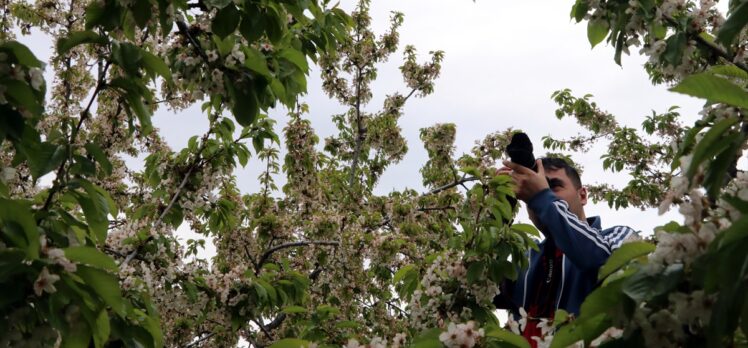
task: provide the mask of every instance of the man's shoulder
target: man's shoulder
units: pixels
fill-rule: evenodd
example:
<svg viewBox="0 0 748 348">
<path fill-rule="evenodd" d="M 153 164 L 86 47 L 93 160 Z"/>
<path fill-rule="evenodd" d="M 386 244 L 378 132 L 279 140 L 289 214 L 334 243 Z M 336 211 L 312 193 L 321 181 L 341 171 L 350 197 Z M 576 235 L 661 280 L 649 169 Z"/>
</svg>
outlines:
<svg viewBox="0 0 748 348">
<path fill-rule="evenodd" d="M 611 247 L 611 249 L 617 248 L 624 243 L 641 239 L 638 231 L 628 226 L 621 225 L 617 225 L 605 229 L 601 231 L 601 235 L 608 243 Z"/>
<path fill-rule="evenodd" d="M 608 227 L 602 230 L 601 233 L 604 236 L 615 234 L 626 233 L 638 233 L 636 230 L 628 226 L 622 225 L 615 225 L 617 226 Z"/>
</svg>

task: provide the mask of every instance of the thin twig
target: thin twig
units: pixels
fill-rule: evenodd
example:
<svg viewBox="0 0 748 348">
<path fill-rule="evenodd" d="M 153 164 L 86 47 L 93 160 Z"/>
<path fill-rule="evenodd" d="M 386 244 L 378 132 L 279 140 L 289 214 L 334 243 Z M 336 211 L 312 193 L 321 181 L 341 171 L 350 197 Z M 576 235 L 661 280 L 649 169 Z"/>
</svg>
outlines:
<svg viewBox="0 0 748 348">
<path fill-rule="evenodd" d="M 176 192 L 175 192 L 166 208 L 164 209 L 156 221 L 153 225 L 152 229 L 157 230 L 161 225 L 166 215 L 170 210 L 176 202 L 180 195 L 182 190 L 186 185 L 195 166 L 190 166 L 181 183 Z M 138 253 L 141 247 L 138 247 L 127 256 L 123 261 L 120 266 L 127 265 Z"/>
<path fill-rule="evenodd" d="M 161 226 L 166 215 L 175 204 L 185 186 L 190 178 L 191 174 L 201 161 L 201 155 L 207 143 L 207 139 L 212 132 L 212 127 L 203 137 L 201 146 L 198 150 L 195 158 L 189 167 L 187 172 L 184 177 L 169 203 L 161 213 L 151 229 L 156 230 Z M 127 265 L 139 252 L 142 246 L 153 237 L 149 237 L 146 241 L 129 254 L 120 265 L 121 266 Z"/>
<path fill-rule="evenodd" d="M 423 207 L 418 209 L 418 211 L 422 212 L 431 211 L 441 211 L 452 210 L 456 210 L 456 207 L 452 206 L 444 206 L 442 207 Z"/>
<path fill-rule="evenodd" d="M 434 189 L 428 192 L 423 194 L 422 196 L 426 196 L 438 193 L 451 188 L 459 185 L 463 185 L 468 182 L 479 180 L 479 178 L 474 176 L 470 176 L 472 177 L 466 177 L 457 181 Z"/>
<path fill-rule="evenodd" d="M 284 249 L 289 248 L 302 246 L 315 245 L 330 245 L 337 246 L 341 243 L 337 241 L 300 241 L 298 242 L 293 242 L 281 244 L 271 248 L 264 252 L 257 264 L 256 269 L 259 270 L 267 261 L 274 252 Z"/>
<path fill-rule="evenodd" d="M 215 335 L 215 332 L 210 332 L 205 336 L 185 346 L 184 348 L 191 348 L 196 346 L 202 342 L 210 338 Z"/>
<path fill-rule="evenodd" d="M 260 318 L 253 320 L 260 328 L 266 336 L 267 338 L 271 340 L 273 339 L 272 335 L 269 331 L 264 324 Z"/>
<path fill-rule="evenodd" d="M 285 313 L 281 313 L 273 320 L 265 326 L 265 329 L 269 331 L 273 330 L 281 325 L 282 323 L 286 318 L 287 317 Z"/>
</svg>

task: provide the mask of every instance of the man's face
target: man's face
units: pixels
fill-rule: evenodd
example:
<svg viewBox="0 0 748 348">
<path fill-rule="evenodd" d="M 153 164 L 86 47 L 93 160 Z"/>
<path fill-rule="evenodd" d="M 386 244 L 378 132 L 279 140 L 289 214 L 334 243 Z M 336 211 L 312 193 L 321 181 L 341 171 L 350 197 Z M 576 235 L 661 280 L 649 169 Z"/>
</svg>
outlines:
<svg viewBox="0 0 748 348">
<path fill-rule="evenodd" d="M 545 174 L 548 179 L 550 188 L 557 197 L 567 202 L 569 206 L 569 210 L 582 220 L 586 218 L 583 207 L 587 202 L 587 191 L 585 187 L 576 188 L 571 180 L 567 175 L 564 169 L 545 169 Z M 532 222 L 537 222 L 532 211 L 528 211 Z"/>
</svg>

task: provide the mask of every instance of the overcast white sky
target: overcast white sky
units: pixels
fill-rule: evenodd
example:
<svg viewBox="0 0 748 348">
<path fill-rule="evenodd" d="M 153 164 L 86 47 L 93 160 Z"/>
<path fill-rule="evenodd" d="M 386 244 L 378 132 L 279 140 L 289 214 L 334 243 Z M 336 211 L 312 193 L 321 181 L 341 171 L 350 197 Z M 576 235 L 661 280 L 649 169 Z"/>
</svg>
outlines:
<svg viewBox="0 0 748 348">
<path fill-rule="evenodd" d="M 633 56 L 623 56 L 623 69 L 613 62 L 613 49 L 603 44 L 591 51 L 586 35 L 586 23 L 575 24 L 568 17 L 573 0 L 496 1 L 486 0 L 374 0 L 370 8 L 375 32 L 380 35 L 387 27 L 390 10 L 405 13 L 405 21 L 401 29 L 401 46 L 413 44 L 426 60 L 428 50 L 442 50 L 446 53 L 441 76 L 437 81 L 434 94 L 422 99 L 410 99 L 400 123 L 411 150 L 402 162 L 385 173 L 377 189 L 381 194 L 408 187 L 423 191 L 418 170 L 428 157 L 418 138 L 419 129 L 438 123 L 451 122 L 457 125 L 457 155 L 470 150 L 475 142 L 491 132 L 512 127 L 525 130 L 532 138 L 538 152 L 543 152 L 540 140 L 543 135 L 570 136 L 578 133 L 578 126 L 571 120 L 558 121 L 554 115 L 555 105 L 550 98 L 552 91 L 570 87 L 577 96 L 591 92 L 600 106 L 618 116 L 619 122 L 631 126 L 638 126 L 652 110 L 663 111 L 673 105 L 679 105 L 686 120 L 694 120 L 702 101 L 666 91 L 666 86 L 652 86 L 642 66 L 645 59 L 632 52 Z M 174 150 L 182 149 L 191 135 L 204 133 L 207 127 L 206 117 L 196 107 L 177 115 L 164 110 L 157 112 L 153 121 Z M 628 225 L 648 235 L 657 226 L 679 217 L 674 212 L 661 217 L 655 212 L 632 209 L 613 211 L 604 204 L 591 204 L 586 207 L 587 216 L 602 215 L 603 226 Z M 310 118 L 321 139 L 335 132 L 329 116 L 345 110 L 321 93 L 318 71 L 313 69 L 309 79 L 309 93 L 303 100 L 310 105 Z M 402 55 L 400 50 L 379 71 L 378 80 L 374 85 L 374 98 L 368 107 L 378 110 L 386 93 L 406 90 L 398 69 Z M 603 172 L 599 159 L 603 149 L 599 148 L 574 159 L 584 166 L 583 182 L 624 185 L 627 177 Z M 257 160 L 250 160 L 247 168 L 238 171 L 238 183 L 244 193 L 258 191 L 257 177 L 262 166 Z M 20 37 L 42 60 L 48 60 L 52 44 L 40 35 Z M 275 110 L 269 114 L 278 120 L 279 135 L 287 119 L 285 110 Z M 343 0 L 340 6 L 349 11 L 355 7 L 355 0 Z M 191 235 L 184 225 L 179 231 L 188 239 Z M 136 168 L 143 164 L 133 163 Z"/>
</svg>

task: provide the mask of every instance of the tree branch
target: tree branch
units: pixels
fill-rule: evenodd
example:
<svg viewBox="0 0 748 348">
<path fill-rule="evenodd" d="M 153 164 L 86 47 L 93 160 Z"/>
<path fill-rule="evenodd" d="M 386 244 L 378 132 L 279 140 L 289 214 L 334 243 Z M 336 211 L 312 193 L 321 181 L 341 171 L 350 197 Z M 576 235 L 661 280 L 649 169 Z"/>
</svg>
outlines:
<svg viewBox="0 0 748 348">
<path fill-rule="evenodd" d="M 269 331 L 273 330 L 280 326 L 285 319 L 286 319 L 286 315 L 285 313 L 281 313 L 272 321 L 265 326 L 265 329 Z"/>
<path fill-rule="evenodd" d="M 273 339 L 272 335 L 265 325 L 264 324 L 261 319 L 257 318 L 259 319 L 253 320 L 259 327 L 260 327 L 261 331 L 265 334 L 267 338 L 271 340 Z"/>
<path fill-rule="evenodd" d="M 478 180 L 480 179 L 474 176 L 470 176 L 472 177 L 466 177 L 454 182 L 434 189 L 428 192 L 423 194 L 422 196 L 426 196 L 439 193 L 443 191 L 459 185 L 463 185 L 464 183 Z"/>
<path fill-rule="evenodd" d="M 182 191 L 186 185 L 192 173 L 201 161 L 201 155 L 206 145 L 207 139 L 212 132 L 212 128 L 202 137 L 202 143 L 196 154 L 195 158 L 189 166 L 188 170 L 169 203 L 164 209 L 154 223 L 152 229 L 157 230 L 161 225 L 166 215 L 174 205 L 179 197 Z M 151 240 L 150 236 L 146 241 L 129 254 L 127 256 L 120 265 L 121 266 L 127 265 L 131 260 L 135 258 L 144 244 Z"/>
<path fill-rule="evenodd" d="M 196 346 L 202 342 L 210 338 L 215 335 L 215 332 L 210 332 L 205 336 L 185 346 L 184 348 L 191 348 Z"/>
<path fill-rule="evenodd" d="M 58 168 L 53 185 L 46 200 L 41 210 L 44 211 L 48 210 L 55 194 L 60 190 L 62 181 L 65 174 L 65 170 L 66 164 L 72 159 L 72 147 L 81 128 L 84 122 L 90 113 L 90 109 L 98 95 L 104 88 L 106 85 L 105 80 L 107 71 L 111 64 L 108 60 L 99 73 L 97 84 L 87 106 L 81 114 L 80 119 L 75 129 L 71 133 L 67 150 L 68 153 L 66 159 L 62 162 Z"/>
<path fill-rule="evenodd" d="M 422 212 L 431 211 L 443 211 L 450 210 L 455 210 L 457 209 L 453 206 L 444 206 L 442 207 L 423 207 L 418 209 L 418 211 Z"/>
<path fill-rule="evenodd" d="M 257 272 L 267 261 L 274 252 L 284 249 L 295 247 L 313 245 L 332 245 L 337 246 L 341 244 L 337 241 L 301 241 L 299 242 L 293 242 L 281 244 L 271 248 L 264 252 L 257 264 L 256 268 Z"/>
<path fill-rule="evenodd" d="M 735 57 L 730 55 L 723 49 L 713 42 L 707 40 L 697 33 L 691 32 L 692 33 L 685 32 L 692 35 L 689 35 L 699 43 L 707 47 L 719 56 L 744 71 L 748 72 L 748 65 L 742 62 L 735 62 L 734 59 Z M 677 28 L 678 24 L 674 19 L 668 16 L 664 15 L 663 16 L 667 23 Z"/>
<path fill-rule="evenodd" d="M 356 141 L 349 178 L 349 186 L 352 186 L 354 182 L 358 165 L 360 153 L 361 152 L 364 138 L 364 130 L 362 126 L 361 113 L 360 108 L 361 98 L 360 91 L 362 82 L 361 69 L 356 65 L 358 71 L 356 81 L 356 101 L 355 105 L 356 119 L 356 125 L 357 129 L 355 141 Z"/>
</svg>

